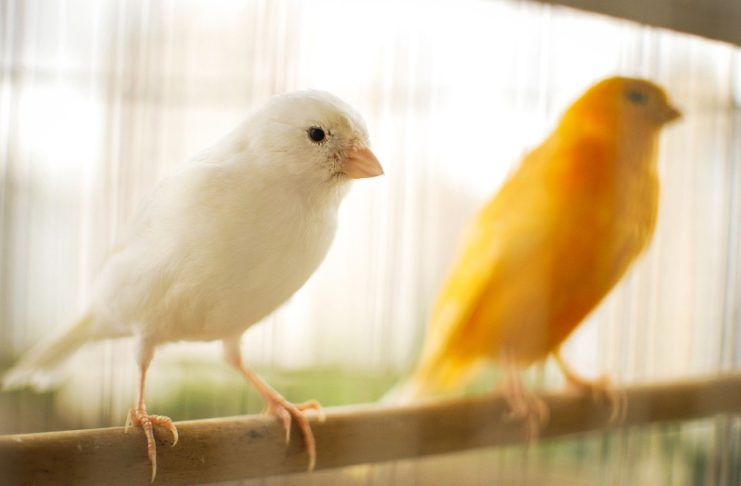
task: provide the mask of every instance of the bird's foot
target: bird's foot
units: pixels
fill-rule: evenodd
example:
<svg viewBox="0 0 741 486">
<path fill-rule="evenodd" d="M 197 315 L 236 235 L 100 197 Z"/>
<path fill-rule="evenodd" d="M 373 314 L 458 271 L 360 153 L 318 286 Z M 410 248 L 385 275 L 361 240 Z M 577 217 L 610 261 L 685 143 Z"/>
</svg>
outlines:
<svg viewBox="0 0 741 486">
<path fill-rule="evenodd" d="M 595 402 L 600 404 L 605 403 L 609 405 L 610 411 L 609 423 L 621 423 L 625 418 L 627 410 L 627 397 L 624 390 L 614 387 L 608 378 L 604 376 L 595 380 L 588 380 L 574 375 L 567 377 L 567 381 L 570 386 L 576 389 L 581 393 L 586 395 L 590 395 Z"/>
<path fill-rule="evenodd" d="M 527 441 L 530 445 L 536 440 L 542 428 L 548 423 L 550 415 L 547 404 L 537 395 L 525 389 L 518 380 L 506 381 L 503 390 L 503 395 L 509 406 L 509 412 L 503 417 L 508 421 L 512 421 L 523 422 Z"/>
<path fill-rule="evenodd" d="M 151 466 L 151 482 L 153 482 L 156 476 L 157 467 L 156 446 L 153 433 L 153 426 L 158 426 L 168 429 L 172 435 L 173 439 L 172 447 L 178 442 L 178 433 L 177 429 L 169 417 L 158 415 L 149 415 L 143 406 L 139 408 L 133 408 L 129 411 L 124 430 L 126 434 L 131 426 L 138 426 L 143 429 L 147 442 L 147 453 Z"/>
<path fill-rule="evenodd" d="M 295 420 L 304 437 L 306 451 L 309 457 L 308 471 L 312 471 L 315 467 L 316 461 L 316 445 L 314 435 L 305 412 L 307 410 L 316 410 L 319 414 L 319 419 L 322 423 L 325 419 L 325 416 L 318 401 L 312 400 L 298 404 L 292 404 L 279 395 L 268 399 L 266 413 L 278 417 L 282 421 L 285 431 L 285 437 L 286 443 L 290 443 L 291 427 L 291 421 Z"/>
</svg>

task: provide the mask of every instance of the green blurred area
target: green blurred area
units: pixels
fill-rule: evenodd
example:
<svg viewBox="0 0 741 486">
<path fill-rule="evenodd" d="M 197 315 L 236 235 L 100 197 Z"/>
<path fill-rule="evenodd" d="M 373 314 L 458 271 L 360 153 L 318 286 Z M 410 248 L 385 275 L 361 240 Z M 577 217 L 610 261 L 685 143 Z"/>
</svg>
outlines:
<svg viewBox="0 0 741 486">
<path fill-rule="evenodd" d="M 239 375 L 218 362 L 185 359 L 174 363 L 169 363 L 165 372 L 173 370 L 172 377 L 167 380 L 167 387 L 156 388 L 151 382 L 147 385 L 146 399 L 148 409 L 155 413 L 170 416 L 176 421 L 248 414 L 262 413 L 264 402 L 255 390 Z M 325 407 L 357 403 L 373 402 L 392 386 L 397 377 L 355 371 L 349 372 L 339 367 L 293 371 L 256 368 L 255 369 L 269 384 L 290 401 L 297 402 L 316 399 Z M 69 400 L 61 400 L 61 388 L 40 393 L 28 388 L 20 390 L 0 393 L 0 433 L 5 434 L 77 429 L 82 428 L 80 414 L 70 409 Z M 87 426 L 101 427 L 123 425 L 124 417 L 112 417 L 104 410 L 91 420 L 87 414 L 83 419 Z M 83 395 L 78 400 L 86 400 Z"/>
</svg>

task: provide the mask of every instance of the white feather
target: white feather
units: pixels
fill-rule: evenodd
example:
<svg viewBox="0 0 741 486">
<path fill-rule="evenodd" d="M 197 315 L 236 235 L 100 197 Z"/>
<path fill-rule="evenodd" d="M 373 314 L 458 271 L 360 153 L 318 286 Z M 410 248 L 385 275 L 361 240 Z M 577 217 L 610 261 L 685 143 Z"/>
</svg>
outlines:
<svg viewBox="0 0 741 486">
<path fill-rule="evenodd" d="M 324 258 L 335 234 L 337 209 L 349 186 L 349 178 L 340 173 L 343 156 L 353 146 L 369 144 L 363 120 L 342 101 L 324 92 L 306 91 L 275 97 L 220 142 L 159 185 L 150 201 L 143 206 L 122 240 L 113 250 L 99 278 L 88 312 L 80 324 L 33 352 L 5 375 L 3 387 L 35 381 L 34 375 L 44 373 L 91 338 L 137 335 L 141 347 L 151 349 L 167 341 L 233 339 L 277 308 L 305 283 Z M 306 128 L 321 125 L 329 135 L 321 144 L 309 139 Z"/>
</svg>

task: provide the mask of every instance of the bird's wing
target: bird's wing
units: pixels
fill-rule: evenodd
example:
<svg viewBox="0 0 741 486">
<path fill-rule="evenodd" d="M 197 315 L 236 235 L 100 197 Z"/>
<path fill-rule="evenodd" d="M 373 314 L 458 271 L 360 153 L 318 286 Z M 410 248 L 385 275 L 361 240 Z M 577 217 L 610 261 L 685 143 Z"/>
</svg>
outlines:
<svg viewBox="0 0 741 486">
<path fill-rule="evenodd" d="M 152 195 L 139 209 L 126 228 L 113 250 L 109 253 L 98 277 L 92 304 L 99 331 L 104 334 L 131 334 L 131 324 L 141 320 L 141 312 L 162 300 L 173 286 L 183 284 L 182 271 L 191 261 L 193 250 L 216 221 L 213 217 L 209 218 L 208 210 L 220 202 L 213 181 L 217 178 L 223 178 L 223 171 L 215 164 L 191 163 L 159 183 Z M 227 185 L 223 190 L 230 190 Z"/>
<path fill-rule="evenodd" d="M 589 151 L 590 157 L 599 156 L 603 145 L 592 140 L 567 140 L 551 137 L 548 141 L 527 155 L 518 169 L 475 218 L 464 237 L 462 247 L 432 311 L 427 339 L 418 370 L 439 382 L 451 382 L 460 379 L 460 374 L 486 355 L 499 353 L 503 336 L 515 333 L 512 327 L 522 324 L 525 319 L 544 318 L 547 311 L 543 306 L 551 297 L 554 271 L 568 270 L 568 264 L 556 262 L 566 250 L 574 232 L 579 230 L 579 214 L 563 214 L 572 212 L 573 196 L 559 184 L 569 184 L 570 168 L 559 164 L 581 159 Z M 534 340 L 548 338 L 544 335 L 530 337 Z"/>
<path fill-rule="evenodd" d="M 424 368 L 426 360 L 432 366 L 455 347 L 459 348 L 460 341 L 465 334 L 470 334 L 469 324 L 472 316 L 478 309 L 485 294 L 491 287 L 506 283 L 505 279 L 517 279 L 517 269 L 536 256 L 546 241 L 552 224 L 546 199 L 536 181 L 527 182 L 522 166 L 505 184 L 497 194 L 477 215 L 464 235 L 462 246 L 439 295 L 431 315 L 427 340 L 421 363 Z"/>
</svg>

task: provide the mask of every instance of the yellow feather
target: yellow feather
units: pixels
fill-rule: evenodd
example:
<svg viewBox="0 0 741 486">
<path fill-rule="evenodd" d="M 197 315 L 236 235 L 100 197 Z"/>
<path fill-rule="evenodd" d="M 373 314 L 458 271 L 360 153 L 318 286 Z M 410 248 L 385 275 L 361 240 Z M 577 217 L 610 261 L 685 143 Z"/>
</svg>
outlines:
<svg viewBox="0 0 741 486">
<path fill-rule="evenodd" d="M 615 77 L 596 84 L 571 105 L 556 128 L 542 144 L 526 155 L 510 178 L 474 218 L 464 236 L 462 245 L 433 310 L 422 355 L 413 377 L 416 395 L 430 394 L 464 382 L 482 361 L 500 359 L 505 352 L 521 365 L 529 365 L 553 352 L 614 286 L 650 241 L 656 219 L 659 190 L 655 164 L 657 139 L 662 125 L 679 116 L 659 87 L 647 81 Z"/>
</svg>

